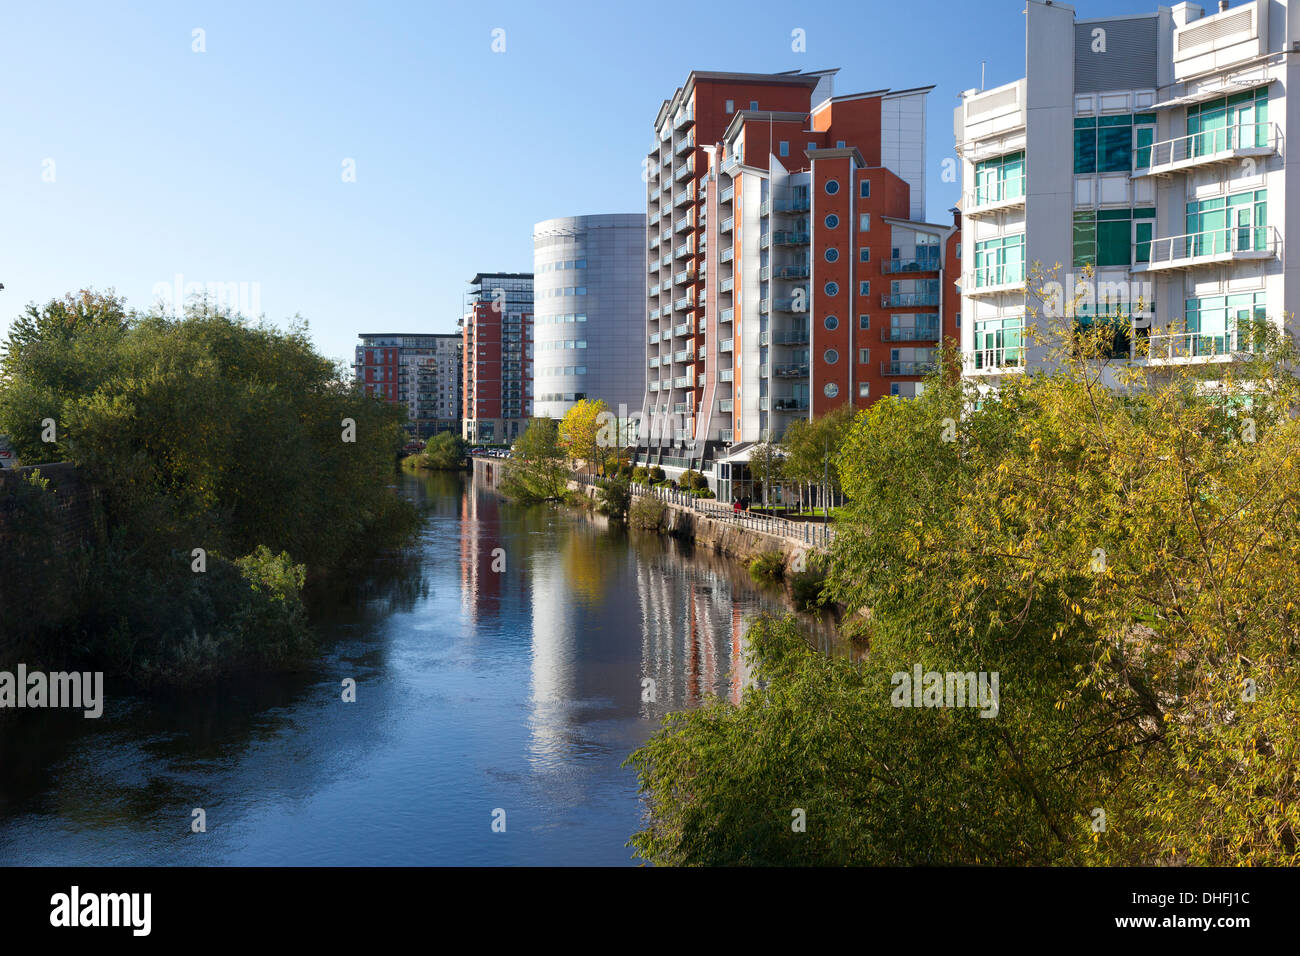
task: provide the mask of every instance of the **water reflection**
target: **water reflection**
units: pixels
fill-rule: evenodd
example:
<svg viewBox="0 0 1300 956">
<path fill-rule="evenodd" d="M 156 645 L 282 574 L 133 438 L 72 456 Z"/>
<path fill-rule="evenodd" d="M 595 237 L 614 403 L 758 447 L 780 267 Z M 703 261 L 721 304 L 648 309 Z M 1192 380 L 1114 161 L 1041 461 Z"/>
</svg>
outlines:
<svg viewBox="0 0 1300 956">
<path fill-rule="evenodd" d="M 419 504 L 425 519 L 416 548 L 379 558 L 363 581 L 317 588 L 311 596 L 313 619 L 322 636 L 321 656 L 300 674 L 248 676 L 204 691 L 144 699 L 109 693 L 105 717 L 98 721 L 36 711 L 0 712 L 0 863 L 185 863 L 398 864 L 627 863 L 626 839 L 640 824 L 634 776 L 619 764 L 654 731 L 664 712 L 697 705 L 709 693 L 737 699 L 748 679 L 743 660 L 745 633 L 756 613 L 783 608 L 779 594 L 759 591 L 736 564 L 656 536 L 632 535 L 557 507 L 517 508 L 459 475 L 403 476 L 400 491 Z M 492 834 L 489 814 L 498 806 L 509 813 L 508 834 Z M 209 833 L 191 834 L 189 824 L 195 806 L 208 811 Z M 339 682 L 349 676 L 359 683 L 356 704 L 341 703 Z M 810 631 L 829 642 L 830 629 L 809 620 Z"/>
</svg>

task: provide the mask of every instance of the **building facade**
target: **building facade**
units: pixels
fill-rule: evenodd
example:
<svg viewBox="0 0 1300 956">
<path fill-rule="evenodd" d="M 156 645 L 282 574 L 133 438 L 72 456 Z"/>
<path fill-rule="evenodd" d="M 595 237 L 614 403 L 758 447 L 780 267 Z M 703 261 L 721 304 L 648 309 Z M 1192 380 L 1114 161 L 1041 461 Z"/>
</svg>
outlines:
<svg viewBox="0 0 1300 956">
<path fill-rule="evenodd" d="M 925 102 L 930 88 L 833 96 L 831 72 L 763 74 L 693 73 L 658 113 L 647 169 L 647 383 L 638 460 L 670 469 L 694 468 L 713 474 L 715 462 L 743 462 L 752 443 L 779 439 L 792 419 L 816 417 L 848 404 L 862 408 L 883 395 L 915 395 L 944 335 L 955 336 L 958 307 L 951 274 L 956 225 L 925 223 Z"/>
<path fill-rule="evenodd" d="M 356 347 L 354 369 L 357 380 L 369 394 L 378 395 L 391 403 L 405 406 L 408 418 L 408 430 L 415 438 L 424 440 L 442 431 L 460 432 L 461 393 L 461 336 L 455 333 L 439 334 L 404 333 L 366 333 L 359 336 L 361 343 Z"/>
<path fill-rule="evenodd" d="M 603 399 L 612 412 L 626 418 L 630 411 L 640 411 L 644 394 L 644 339 L 645 317 L 644 257 L 645 215 L 639 213 L 565 217 L 538 222 L 534 228 L 534 376 L 535 380 L 534 415 L 559 420 L 578 399 Z"/>
<path fill-rule="evenodd" d="M 533 275 L 529 273 L 479 273 L 471 279 L 466 312 L 461 320 L 463 361 L 462 366 L 462 437 L 473 443 L 508 443 L 521 436 L 533 411 Z"/>
<path fill-rule="evenodd" d="M 1149 363 L 1229 361 L 1249 344 L 1237 330 L 1247 319 L 1281 322 L 1286 305 L 1297 300 L 1300 260 L 1287 260 L 1284 236 L 1300 205 L 1287 203 L 1291 164 L 1283 146 L 1300 125 L 1289 117 L 1285 92 L 1300 66 L 1295 55 L 1300 26 L 1285 0 L 1222 3 L 1210 13 L 1191 2 L 1121 18 L 1077 19 L 1071 6 L 1029 0 L 1026 5 L 1026 77 L 993 90 L 965 92 L 953 122 L 963 171 L 962 345 L 965 375 L 982 386 L 1048 363 L 1053 330 L 1103 321 L 1116 325 L 1112 355 L 1121 362 Z"/>
</svg>

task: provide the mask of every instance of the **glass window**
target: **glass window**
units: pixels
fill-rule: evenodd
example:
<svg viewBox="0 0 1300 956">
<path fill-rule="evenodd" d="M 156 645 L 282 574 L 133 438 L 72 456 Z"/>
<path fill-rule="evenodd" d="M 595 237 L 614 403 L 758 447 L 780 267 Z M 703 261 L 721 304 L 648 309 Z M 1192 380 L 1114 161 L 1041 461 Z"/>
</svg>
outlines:
<svg viewBox="0 0 1300 956">
<path fill-rule="evenodd" d="M 838 321 L 837 317 L 832 315 L 833 316 L 827 316 L 824 320 L 824 325 L 827 330 L 834 331 L 838 326 Z"/>
<path fill-rule="evenodd" d="M 830 248 L 824 251 L 824 257 L 827 262 L 834 262 L 838 260 L 839 253 L 837 249 Z"/>
<path fill-rule="evenodd" d="M 859 314 L 859 328 L 863 330 L 868 330 L 870 327 L 870 316 L 867 314 Z"/>
<path fill-rule="evenodd" d="M 826 182 L 825 187 L 825 192 L 829 195 L 833 195 L 837 193 L 839 189 L 839 184 L 837 180 L 831 179 Z"/>
<path fill-rule="evenodd" d="M 869 382 L 859 382 L 859 397 L 868 397 L 869 393 Z"/>
<path fill-rule="evenodd" d="M 981 162 L 976 165 L 976 189 L 975 202 L 976 206 L 1018 198 L 1024 195 L 1024 176 L 1025 154 L 1022 150 L 1004 156 Z"/>
<path fill-rule="evenodd" d="M 823 358 L 827 365 L 835 365 L 838 361 L 838 352 L 834 349 L 827 349 L 824 353 Z"/>
<path fill-rule="evenodd" d="M 728 98 L 725 102 L 725 112 L 728 114 L 734 113 L 734 100 Z"/>
<path fill-rule="evenodd" d="M 1091 174 L 1096 172 L 1097 154 L 1096 118 L 1075 118 L 1074 123 L 1074 174 Z"/>
<path fill-rule="evenodd" d="M 860 214 L 859 225 L 859 231 L 863 232 L 870 231 L 871 225 L 871 218 L 869 213 Z"/>
<path fill-rule="evenodd" d="M 788 157 L 789 153 L 789 141 L 780 141 L 779 146 L 779 155 L 782 157 Z"/>
<path fill-rule="evenodd" d="M 864 179 L 860 183 L 860 198 L 870 198 L 870 190 L 871 184 L 869 180 Z"/>
<path fill-rule="evenodd" d="M 827 282 L 824 286 L 824 293 L 828 296 L 834 296 L 838 294 L 838 285 L 834 282 Z"/>
<path fill-rule="evenodd" d="M 870 360 L 870 352 L 869 348 L 861 348 L 859 351 L 859 364 L 868 364 Z"/>
<path fill-rule="evenodd" d="M 866 296 L 870 294 L 870 280 L 861 280 L 859 284 L 859 295 Z"/>
<path fill-rule="evenodd" d="M 829 229 L 837 228 L 839 221 L 838 216 L 833 214 L 825 216 L 825 226 Z"/>
<path fill-rule="evenodd" d="M 860 247 L 860 262 L 870 262 L 870 249 L 867 247 Z"/>
<path fill-rule="evenodd" d="M 757 111 L 759 108 L 757 99 L 750 101 L 750 110 Z"/>
</svg>

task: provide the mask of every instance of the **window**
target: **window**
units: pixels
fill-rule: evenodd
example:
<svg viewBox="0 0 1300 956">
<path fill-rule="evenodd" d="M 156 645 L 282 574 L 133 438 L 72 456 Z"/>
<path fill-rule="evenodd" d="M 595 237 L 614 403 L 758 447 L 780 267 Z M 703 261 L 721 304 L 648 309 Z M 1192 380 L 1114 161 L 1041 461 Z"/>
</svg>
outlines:
<svg viewBox="0 0 1300 956">
<path fill-rule="evenodd" d="M 870 316 L 867 314 L 859 314 L 859 328 L 862 330 L 869 330 L 870 326 Z"/>
<path fill-rule="evenodd" d="M 780 141 L 779 146 L 779 155 L 782 157 L 788 157 L 789 153 L 789 141 Z"/>
<path fill-rule="evenodd" d="M 759 109 L 758 100 L 754 100 L 750 102 L 750 110 L 755 111 Z"/>
<path fill-rule="evenodd" d="M 870 295 L 870 280 L 861 280 L 859 283 L 859 295 L 864 296 Z"/>
<path fill-rule="evenodd" d="M 839 185 L 838 181 L 834 179 L 829 179 L 824 186 L 825 192 L 829 195 L 835 195 L 839 189 Z"/>
<path fill-rule="evenodd" d="M 838 362 L 838 352 L 834 349 L 827 349 L 824 353 L 823 357 L 826 364 L 833 365 Z"/>
<path fill-rule="evenodd" d="M 1264 321 L 1267 317 L 1266 296 L 1264 292 L 1186 299 L 1185 324 L 1190 340 L 1186 349 L 1187 354 L 1195 355 L 1223 353 L 1248 347 L 1251 321 Z M 1234 343 L 1234 332 L 1239 340 Z"/>
<path fill-rule="evenodd" d="M 901 388 L 900 383 L 891 383 L 891 388 L 890 392 L 891 396 L 901 396 Z"/>
<path fill-rule="evenodd" d="M 842 140 L 837 140 L 836 147 L 838 149 L 843 149 L 846 145 L 846 141 Z"/>
<path fill-rule="evenodd" d="M 1022 197 L 1024 193 L 1025 177 L 1024 179 L 1025 156 L 1024 150 L 978 163 L 975 170 L 976 183 L 974 205 L 978 206 Z"/>
<path fill-rule="evenodd" d="M 826 384 L 823 389 L 824 395 L 828 398 L 833 398 L 837 396 L 839 389 L 836 383 L 831 382 Z"/>
<path fill-rule="evenodd" d="M 827 316 L 824 320 L 824 326 L 829 331 L 833 331 L 837 329 L 838 325 L 838 321 L 837 317 L 832 315 L 833 316 Z"/>
<path fill-rule="evenodd" d="M 824 251 L 824 258 L 829 264 L 837 261 L 839 256 L 838 249 L 830 248 Z"/>
<path fill-rule="evenodd" d="M 1154 136 L 1155 114 L 1126 114 L 1117 116 L 1079 117 L 1074 120 L 1074 173 L 1084 175 L 1096 173 L 1129 172 L 1134 168 L 1135 145 L 1139 164 L 1149 164 L 1149 147 Z"/>
<path fill-rule="evenodd" d="M 836 229 L 839 223 L 838 215 L 831 214 L 826 216 L 824 222 L 827 229 Z"/>
<path fill-rule="evenodd" d="M 824 286 L 824 293 L 828 296 L 836 296 L 838 293 L 838 285 L 834 282 L 827 282 Z"/>
<path fill-rule="evenodd" d="M 865 180 L 860 181 L 860 198 L 869 198 L 871 191 L 871 184 L 869 180 L 863 179 Z"/>
<path fill-rule="evenodd" d="M 1262 87 L 1256 90 L 1191 106 L 1187 110 L 1187 134 L 1194 137 L 1189 144 L 1190 153 L 1197 156 L 1242 147 L 1262 147 L 1268 145 L 1271 125 L 1267 122 L 1268 88 Z"/>
<path fill-rule="evenodd" d="M 858 393 L 859 397 L 869 397 L 869 382 L 860 382 L 858 388 Z"/>
<path fill-rule="evenodd" d="M 1135 262 L 1149 262 L 1155 210 L 1147 209 L 1112 209 L 1086 210 L 1073 213 L 1073 261 L 1075 266 L 1129 266 Z"/>
<path fill-rule="evenodd" d="M 1196 256 L 1233 251 L 1265 249 L 1267 244 L 1267 189 L 1237 193 L 1224 197 L 1191 202 L 1187 204 L 1186 232 L 1190 237 L 1185 255 Z"/>
<path fill-rule="evenodd" d="M 871 227 L 871 218 L 869 213 L 860 214 L 859 223 L 859 231 L 862 232 L 870 231 Z"/>
<path fill-rule="evenodd" d="M 728 115 L 734 113 L 734 100 L 728 98 L 725 103 L 725 111 Z"/>
<path fill-rule="evenodd" d="M 869 364 L 870 360 L 870 348 L 859 348 L 859 364 Z"/>
<path fill-rule="evenodd" d="M 816 142 L 810 141 L 807 145 L 808 150 L 816 150 L 817 146 Z"/>
<path fill-rule="evenodd" d="M 1021 282 L 1024 278 L 1024 234 L 1018 234 L 975 243 L 975 286 L 979 287 Z"/>
</svg>

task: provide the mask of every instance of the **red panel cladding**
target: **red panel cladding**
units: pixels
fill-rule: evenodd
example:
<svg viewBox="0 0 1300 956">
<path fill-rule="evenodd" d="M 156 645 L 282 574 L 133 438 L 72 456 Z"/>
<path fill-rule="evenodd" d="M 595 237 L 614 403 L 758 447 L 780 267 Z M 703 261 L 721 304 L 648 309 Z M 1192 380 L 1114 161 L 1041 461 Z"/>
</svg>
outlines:
<svg viewBox="0 0 1300 956">
<path fill-rule="evenodd" d="M 841 157 L 815 160 L 812 173 L 811 231 L 813 238 L 811 249 L 811 296 L 812 300 L 810 344 L 810 408 L 813 417 L 820 416 L 844 403 L 849 397 L 852 356 L 849 318 L 852 299 L 852 188 L 853 180 L 852 159 Z M 825 390 L 828 384 L 834 384 L 838 394 L 827 397 Z M 835 249 L 835 262 L 827 262 L 827 250 Z M 833 194 L 826 191 L 830 182 L 838 184 Z M 828 361 L 827 350 L 834 350 L 834 363 Z M 830 216 L 836 217 L 834 228 L 827 223 Z M 828 290 L 828 283 L 835 283 L 834 295 Z M 833 318 L 834 328 L 828 328 L 828 318 Z"/>
</svg>

